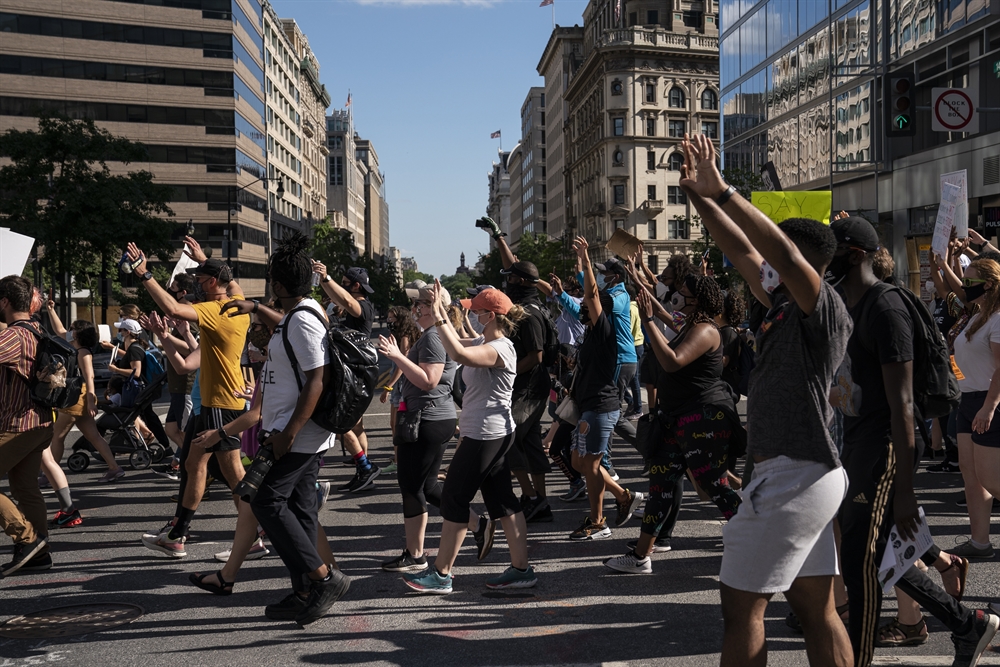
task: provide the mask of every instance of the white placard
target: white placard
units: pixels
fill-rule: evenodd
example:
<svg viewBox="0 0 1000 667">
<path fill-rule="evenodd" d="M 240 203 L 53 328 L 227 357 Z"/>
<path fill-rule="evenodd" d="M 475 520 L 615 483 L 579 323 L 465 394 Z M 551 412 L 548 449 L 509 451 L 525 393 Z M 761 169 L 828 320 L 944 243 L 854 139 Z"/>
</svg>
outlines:
<svg viewBox="0 0 1000 667">
<path fill-rule="evenodd" d="M 950 183 L 942 183 L 941 202 L 939 206 L 932 241 L 932 251 L 944 259 L 947 255 L 947 247 L 951 237 L 951 232 L 954 226 L 956 208 L 960 194 L 960 188 Z"/>
<path fill-rule="evenodd" d="M 902 536 L 894 525 L 891 530 L 878 573 L 878 580 L 883 589 L 883 593 L 888 593 L 893 586 L 902 576 L 930 547 L 933 543 L 933 539 L 930 534 L 923 508 L 918 508 L 919 522 L 914 540 L 909 540 Z"/>
<path fill-rule="evenodd" d="M 964 238 L 968 237 L 968 226 L 969 212 L 968 203 L 967 170 L 963 169 L 958 171 L 942 174 L 940 178 L 943 194 L 943 183 L 949 183 L 958 186 L 961 191 L 956 206 L 954 218 L 954 224 L 957 234 L 957 238 Z"/>
<path fill-rule="evenodd" d="M 30 258 L 30 255 L 35 239 L 12 231 L 8 228 L 0 228 L 0 277 L 11 275 L 21 276 Z"/>
</svg>

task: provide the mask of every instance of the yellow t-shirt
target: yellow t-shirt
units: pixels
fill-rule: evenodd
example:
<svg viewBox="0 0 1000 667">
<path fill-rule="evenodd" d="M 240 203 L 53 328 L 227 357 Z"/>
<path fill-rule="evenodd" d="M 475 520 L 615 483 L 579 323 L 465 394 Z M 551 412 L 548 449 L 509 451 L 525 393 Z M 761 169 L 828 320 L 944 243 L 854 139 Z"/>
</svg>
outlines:
<svg viewBox="0 0 1000 667">
<path fill-rule="evenodd" d="M 199 382 L 203 407 L 242 411 L 246 405 L 244 399 L 235 397 L 232 392 L 245 388 L 240 362 L 251 318 L 247 315 L 232 317 L 220 314 L 221 306 L 236 298 L 243 299 L 240 295 L 229 299 L 192 304 L 199 317 L 201 361 Z"/>
</svg>

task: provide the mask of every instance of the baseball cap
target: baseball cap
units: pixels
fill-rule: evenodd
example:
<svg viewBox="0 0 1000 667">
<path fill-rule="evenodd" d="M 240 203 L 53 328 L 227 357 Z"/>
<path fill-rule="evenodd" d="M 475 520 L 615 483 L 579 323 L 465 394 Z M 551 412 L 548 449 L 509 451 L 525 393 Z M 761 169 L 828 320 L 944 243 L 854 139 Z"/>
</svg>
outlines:
<svg viewBox="0 0 1000 667">
<path fill-rule="evenodd" d="M 626 271 L 624 265 L 615 258 L 611 258 L 603 263 L 598 263 L 594 265 L 600 273 L 614 273 L 623 279 L 626 275 Z"/>
<path fill-rule="evenodd" d="M 862 217 L 852 216 L 831 222 L 831 228 L 839 244 L 844 244 L 870 252 L 877 250 L 880 246 L 878 235 L 871 223 Z"/>
<path fill-rule="evenodd" d="M 352 284 L 356 282 L 360 283 L 361 287 L 368 293 L 373 293 L 374 289 L 369 284 L 369 279 L 367 271 L 363 268 L 359 267 L 350 267 L 345 274 L 345 278 Z"/>
<path fill-rule="evenodd" d="M 433 301 L 433 286 L 428 285 L 425 281 L 419 280 L 415 280 L 405 284 L 405 290 L 407 297 L 412 300 Z M 452 300 L 449 291 L 442 286 L 440 298 L 443 305 L 447 306 L 451 304 Z"/>
<path fill-rule="evenodd" d="M 196 267 L 187 269 L 185 273 L 196 275 L 202 275 L 212 277 L 223 282 L 227 282 L 232 280 L 232 272 L 229 266 L 223 261 L 219 259 L 212 259 L 210 258 L 200 265 Z"/>
<path fill-rule="evenodd" d="M 482 285 L 477 285 L 473 287 L 466 288 L 467 294 L 472 297 L 474 297 L 480 293 L 486 290 L 493 289 L 497 289 L 491 285 L 486 284 Z"/>
<path fill-rule="evenodd" d="M 461 305 L 465 308 L 471 310 L 487 310 L 499 314 L 507 314 L 514 305 L 503 291 L 495 289 L 487 289 L 480 292 L 471 299 L 465 299 L 461 300 Z"/>
<path fill-rule="evenodd" d="M 525 280 L 536 283 L 539 279 L 539 274 L 536 266 L 531 261 L 517 261 L 510 268 L 501 270 L 501 274 L 506 275 L 515 275 Z"/>
<path fill-rule="evenodd" d="M 136 320 L 126 318 L 118 322 L 113 323 L 116 329 L 124 329 L 135 335 L 141 334 L 142 329 Z"/>
</svg>

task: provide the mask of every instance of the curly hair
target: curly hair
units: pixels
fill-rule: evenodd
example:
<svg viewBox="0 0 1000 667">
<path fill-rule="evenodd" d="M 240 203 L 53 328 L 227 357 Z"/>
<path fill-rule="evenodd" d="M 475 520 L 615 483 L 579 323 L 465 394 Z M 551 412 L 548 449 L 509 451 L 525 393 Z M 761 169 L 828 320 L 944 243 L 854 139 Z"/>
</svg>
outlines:
<svg viewBox="0 0 1000 667">
<path fill-rule="evenodd" d="M 396 338 L 397 342 L 405 338 L 409 341 L 410 345 L 414 344 L 421 334 L 419 329 L 413 319 L 412 314 L 409 308 L 405 306 L 392 306 L 389 310 L 387 316 L 392 316 L 396 321 L 390 325 L 390 332 Z"/>
<path fill-rule="evenodd" d="M 979 277 L 993 283 L 993 287 L 987 291 L 977 318 L 966 328 L 966 339 L 970 341 L 975 333 L 985 325 L 990 318 L 1000 313 L 1000 263 L 989 259 L 977 259 L 970 264 L 970 268 L 975 269 Z"/>
<path fill-rule="evenodd" d="M 279 283 L 293 296 L 303 296 L 311 292 L 312 261 L 306 252 L 309 246 L 309 239 L 298 231 L 285 238 L 273 252 L 268 260 L 266 267 L 267 280 Z"/>
<path fill-rule="evenodd" d="M 723 315 L 728 323 L 733 326 L 737 326 L 744 320 L 746 311 L 746 304 L 741 294 L 736 289 L 730 289 L 724 296 Z"/>
<path fill-rule="evenodd" d="M 464 314 L 462 309 L 454 305 L 449 305 L 447 308 L 448 319 L 456 331 L 461 331 L 464 325 Z"/>
<path fill-rule="evenodd" d="M 795 245 L 815 270 L 822 273 L 832 260 L 837 248 L 837 240 L 830 226 L 816 220 L 805 218 L 790 218 L 780 223 L 779 228 Z"/>
<path fill-rule="evenodd" d="M 714 324 L 714 318 L 724 311 L 724 299 L 721 289 L 712 277 L 691 274 L 685 278 L 684 284 L 697 301 L 694 312 L 684 319 L 689 326 L 704 322 Z"/>
<path fill-rule="evenodd" d="M 666 268 L 672 269 L 674 276 L 674 285 L 676 286 L 682 283 L 690 275 L 694 274 L 694 266 L 689 256 L 682 253 L 675 253 L 667 262 Z"/>
<path fill-rule="evenodd" d="M 30 310 L 33 298 L 33 286 L 28 280 L 20 276 L 15 275 L 11 275 L 0 279 L 0 298 L 7 298 L 12 309 L 16 312 L 29 312 Z"/>
<path fill-rule="evenodd" d="M 88 349 L 94 348 L 99 343 L 99 334 L 97 330 L 91 322 L 87 320 L 76 320 L 70 325 L 69 330 L 73 332 L 74 337 L 81 348 Z"/>
<path fill-rule="evenodd" d="M 893 276 L 895 271 L 895 262 L 888 250 L 884 246 L 881 247 L 872 254 L 872 267 L 874 275 L 881 281 L 885 281 Z"/>
<path fill-rule="evenodd" d="M 527 313 L 524 308 L 518 305 L 513 305 L 510 309 L 507 314 L 495 314 L 496 318 L 497 328 L 504 336 L 510 336 L 515 332 L 519 323 L 527 317 Z"/>
</svg>

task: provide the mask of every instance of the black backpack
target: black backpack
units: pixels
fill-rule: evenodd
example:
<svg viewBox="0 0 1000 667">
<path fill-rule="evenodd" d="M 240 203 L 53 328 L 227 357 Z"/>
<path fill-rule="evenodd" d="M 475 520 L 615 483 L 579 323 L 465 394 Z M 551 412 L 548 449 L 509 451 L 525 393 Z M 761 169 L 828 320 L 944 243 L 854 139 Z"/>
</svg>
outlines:
<svg viewBox="0 0 1000 667">
<path fill-rule="evenodd" d="M 881 287 L 877 286 L 871 289 L 881 289 L 875 296 L 869 297 L 858 318 L 859 327 L 866 326 L 870 309 L 879 296 L 891 290 L 896 291 L 908 309 L 913 325 L 913 396 L 916 410 L 915 419 L 922 425 L 923 420 L 935 419 L 950 414 L 959 404 L 961 397 L 958 381 L 952 369 L 947 344 L 926 306 L 911 291 L 881 282 Z M 867 340 L 867 335 L 860 332 L 862 342 Z"/>
<path fill-rule="evenodd" d="M 323 392 L 312 416 L 312 420 L 323 428 L 337 434 L 342 434 L 352 429 L 360 420 L 372 401 L 378 376 L 378 354 L 370 339 L 363 332 L 339 327 L 329 327 L 326 334 L 331 355 L 331 362 L 327 367 Z M 327 326 L 327 322 L 319 312 L 309 307 L 299 307 L 289 312 L 282 330 L 282 341 L 300 391 L 303 387 L 298 375 L 298 362 L 287 335 L 287 328 L 291 321 L 291 315 L 297 312 L 310 312 Z"/>
<path fill-rule="evenodd" d="M 29 378 L 25 378 L 33 401 L 39 407 L 51 409 L 66 409 L 74 406 L 79 400 L 83 385 L 77 362 L 77 350 L 65 339 L 41 333 L 23 320 L 12 325 L 28 331 L 38 339 L 35 357 Z"/>
<path fill-rule="evenodd" d="M 543 324 L 543 328 L 545 331 L 545 338 L 542 351 L 542 365 L 547 368 L 555 366 L 559 361 L 559 356 L 560 346 L 557 331 L 555 326 L 548 311 L 537 303 L 529 303 L 526 307 L 537 312 Z"/>
</svg>

